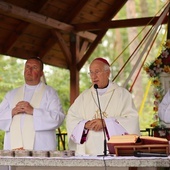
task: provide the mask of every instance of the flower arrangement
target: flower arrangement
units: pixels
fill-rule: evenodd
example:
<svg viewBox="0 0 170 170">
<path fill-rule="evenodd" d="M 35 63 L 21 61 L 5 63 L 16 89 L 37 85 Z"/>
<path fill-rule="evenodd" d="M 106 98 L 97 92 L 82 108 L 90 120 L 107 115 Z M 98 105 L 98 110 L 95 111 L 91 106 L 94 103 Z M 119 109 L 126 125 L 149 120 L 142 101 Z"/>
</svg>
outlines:
<svg viewBox="0 0 170 170">
<path fill-rule="evenodd" d="M 157 57 L 155 61 L 154 61 L 150 64 L 146 64 L 144 67 L 144 69 L 149 76 L 152 77 L 158 77 L 160 73 L 164 72 L 166 73 L 170 73 L 170 39 L 168 40 L 167 40 L 164 46 L 164 48 L 160 55 Z"/>
<path fill-rule="evenodd" d="M 168 39 L 164 45 L 163 47 L 164 47 L 161 53 L 153 62 L 149 64 L 147 63 L 144 67 L 144 69 L 149 76 L 152 80 L 152 84 L 154 87 L 154 96 L 155 98 L 153 110 L 155 112 L 154 117 L 155 120 L 154 123 L 151 124 L 151 127 L 155 127 L 160 126 L 159 123 L 158 110 L 158 106 L 163 97 L 163 90 L 161 86 L 160 75 L 160 74 L 164 72 L 165 73 L 170 73 L 170 39 Z"/>
</svg>

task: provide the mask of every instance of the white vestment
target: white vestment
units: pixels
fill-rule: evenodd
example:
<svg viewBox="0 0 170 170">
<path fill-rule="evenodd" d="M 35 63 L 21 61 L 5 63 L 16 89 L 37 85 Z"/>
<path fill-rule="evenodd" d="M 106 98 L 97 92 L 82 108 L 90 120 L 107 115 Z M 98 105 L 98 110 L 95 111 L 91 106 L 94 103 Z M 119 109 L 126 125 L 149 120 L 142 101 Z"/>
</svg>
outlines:
<svg viewBox="0 0 170 170">
<path fill-rule="evenodd" d="M 24 115 L 24 120 L 23 127 L 21 127 L 21 119 L 23 116 L 22 114 L 15 115 L 12 120 L 11 126 L 10 129 L 11 149 L 13 149 L 22 148 L 28 150 L 33 150 L 34 145 L 35 133 L 33 122 L 33 115 L 26 114 Z M 34 88 L 30 91 L 29 92 L 29 96 L 31 96 L 30 103 L 30 105 L 34 108 L 38 108 L 40 107 L 40 103 L 42 99 L 42 96 L 44 92 L 45 88 L 45 84 L 43 83 L 42 82 L 39 86 L 39 88 Z M 28 89 L 25 90 L 25 85 L 21 86 L 23 87 L 18 88 L 18 90 L 15 95 L 13 100 L 13 104 L 11 109 L 15 107 L 18 102 L 23 101 L 24 101 L 24 95 L 28 100 L 28 93 L 26 93 L 24 92 Z"/>
<path fill-rule="evenodd" d="M 158 115 L 162 122 L 162 124 L 169 128 L 170 126 L 170 89 L 169 89 L 163 98 L 161 102 L 158 107 Z"/>
<path fill-rule="evenodd" d="M 33 150 L 56 150 L 57 143 L 56 142 L 56 128 L 58 128 L 62 123 L 65 117 L 63 113 L 62 107 L 60 101 L 56 92 L 53 88 L 44 84 L 45 88 L 45 89 L 42 95 L 42 99 L 39 105 L 39 107 L 34 107 L 33 112 L 33 125 L 35 132 L 35 137 Z M 14 99 L 14 96 L 17 94 L 18 88 L 7 93 L 0 105 L 0 129 L 4 131 L 5 131 L 4 145 L 4 149 L 6 150 L 10 150 L 11 148 L 10 130 L 12 119 L 12 111 Z M 31 86 L 25 85 L 24 101 L 26 101 L 30 102 L 35 90 L 37 91 L 41 86 L 42 81 L 41 83 L 40 83 L 36 86 Z M 25 114 L 22 114 L 21 118 L 21 122 L 20 126 L 24 128 L 24 124 Z"/>
<path fill-rule="evenodd" d="M 75 150 L 76 150 L 76 154 L 81 155 L 96 155 L 103 154 L 104 148 L 104 136 L 102 130 L 101 132 L 89 131 L 87 135 L 87 141 L 80 145 L 81 138 L 83 133 L 85 123 L 89 120 L 96 118 L 100 118 L 99 110 L 97 100 L 96 90 L 92 87 L 90 89 L 86 90 L 81 94 L 78 97 L 69 109 L 66 119 L 67 133 L 68 131 L 69 148 Z M 114 83 L 110 82 L 106 92 L 103 92 L 103 94 L 99 95 L 101 110 L 103 112 L 103 117 L 105 121 L 107 130 L 110 137 L 114 135 L 121 135 L 125 133 L 134 134 L 140 135 L 139 121 L 139 117 L 135 107 L 130 93 L 125 89 L 121 87 Z"/>
</svg>

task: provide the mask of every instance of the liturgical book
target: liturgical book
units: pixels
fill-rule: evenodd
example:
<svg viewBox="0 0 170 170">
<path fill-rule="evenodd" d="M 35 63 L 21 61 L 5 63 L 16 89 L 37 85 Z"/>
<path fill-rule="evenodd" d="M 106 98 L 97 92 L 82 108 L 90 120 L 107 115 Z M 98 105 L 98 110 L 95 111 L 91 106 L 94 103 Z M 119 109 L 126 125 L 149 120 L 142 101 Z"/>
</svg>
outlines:
<svg viewBox="0 0 170 170">
<path fill-rule="evenodd" d="M 169 153 L 169 143 L 167 139 L 165 138 L 156 137 L 150 136 L 140 136 L 140 137 L 137 135 L 122 135 L 120 136 L 112 136 L 108 142 L 107 144 L 108 144 L 109 153 L 123 156 L 124 155 L 133 155 L 134 151 L 148 152 L 149 154 L 150 152 L 157 153 Z"/>
</svg>

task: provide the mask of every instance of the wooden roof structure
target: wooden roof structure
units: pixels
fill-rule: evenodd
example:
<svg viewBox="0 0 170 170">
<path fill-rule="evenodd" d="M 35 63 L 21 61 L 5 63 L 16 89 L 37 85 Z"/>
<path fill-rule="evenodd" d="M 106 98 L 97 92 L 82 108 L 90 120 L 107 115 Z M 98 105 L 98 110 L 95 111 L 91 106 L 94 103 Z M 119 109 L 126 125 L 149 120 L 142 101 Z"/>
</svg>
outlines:
<svg viewBox="0 0 170 170">
<path fill-rule="evenodd" d="M 109 28 L 114 28 L 133 27 L 146 25 L 150 21 L 152 17 L 127 19 L 123 20 L 112 20 L 117 13 L 118 13 L 128 0 L 0 0 L 0 54 L 11 56 L 22 59 L 26 59 L 33 56 L 37 56 L 41 58 L 44 63 L 53 66 L 64 68 L 70 70 L 70 85 L 71 89 L 70 100 L 72 103 L 79 93 L 79 71 L 93 52 Z M 156 16 L 149 24 L 154 24 L 158 19 Z M 168 20 L 168 15 L 164 22 L 166 24 Z"/>
</svg>

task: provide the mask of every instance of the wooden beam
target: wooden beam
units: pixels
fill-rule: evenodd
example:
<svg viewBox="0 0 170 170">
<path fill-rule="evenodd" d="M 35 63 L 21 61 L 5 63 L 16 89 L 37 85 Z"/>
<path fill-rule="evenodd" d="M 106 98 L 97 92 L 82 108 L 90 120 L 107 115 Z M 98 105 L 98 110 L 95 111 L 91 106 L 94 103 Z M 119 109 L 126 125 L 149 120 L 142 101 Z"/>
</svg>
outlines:
<svg viewBox="0 0 170 170">
<path fill-rule="evenodd" d="M 37 1 L 36 4 L 35 8 L 34 6 L 34 11 L 39 12 L 37 13 L 41 13 L 41 12 L 48 4 L 48 2 L 49 4 L 51 0 L 40 0 L 42 1 Z"/>
<path fill-rule="evenodd" d="M 70 59 L 74 58 L 73 62 L 69 61 L 68 66 L 69 64 L 70 76 L 70 103 L 72 104 L 77 96 L 79 95 L 79 72 L 77 69 L 77 58 L 81 58 L 84 54 L 87 46 L 86 44 L 89 44 L 89 40 L 91 42 L 95 41 L 96 35 L 86 31 L 82 32 L 77 32 L 76 34 L 85 39 L 81 49 L 81 51 L 79 51 L 80 49 L 80 39 L 77 35 L 76 38 L 75 35 L 71 35 L 72 36 L 71 38 L 72 40 L 75 38 L 75 40 L 71 41 L 70 48 L 71 55 Z M 80 1 L 75 1 L 74 5 L 73 3 L 74 8 L 71 8 L 69 12 L 68 10 L 69 15 L 66 14 L 66 15 L 63 20 L 63 21 L 67 23 L 71 23 L 73 19 L 77 16 L 85 5 L 90 0 L 82 0 Z"/>
<path fill-rule="evenodd" d="M 44 57 L 43 60 L 44 64 L 46 64 L 56 67 L 56 64 L 55 64 L 57 61 L 57 67 L 62 68 L 68 69 L 66 66 L 65 62 L 66 61 L 60 58 L 55 59 L 57 58 L 54 56 L 51 57 L 47 56 L 48 57 Z"/>
<path fill-rule="evenodd" d="M 57 39 L 60 47 L 63 53 L 66 58 L 66 59 L 68 62 L 68 69 L 71 64 L 71 61 L 72 57 L 70 56 L 72 56 L 69 48 L 67 43 L 66 43 L 64 39 L 59 31 L 53 30 L 52 32 L 53 34 Z"/>
<path fill-rule="evenodd" d="M 40 25 L 47 28 L 53 28 L 61 30 L 71 32 L 69 31 L 73 31 L 73 26 L 69 25 L 53 19 L 43 15 L 39 14 L 36 13 L 29 10 L 24 9 L 2 1 L 0 1 L 0 13 L 2 13 L 8 16 L 9 16 L 26 21 L 32 23 Z"/>
<path fill-rule="evenodd" d="M 79 70 L 77 68 L 77 53 L 76 51 L 80 49 L 77 49 L 77 39 L 75 34 L 71 34 L 70 37 L 70 48 L 72 56 L 72 60 L 71 60 L 72 62 L 70 68 L 70 104 L 72 104 L 79 94 Z"/>
<path fill-rule="evenodd" d="M 82 58 L 86 52 L 88 48 L 89 44 L 90 43 L 86 40 L 84 40 L 79 53 L 80 55 L 78 56 Z"/>
<path fill-rule="evenodd" d="M 79 94 L 79 71 L 75 68 L 75 64 L 74 67 L 72 64 L 70 71 L 70 105 L 72 104 Z"/>
<path fill-rule="evenodd" d="M 3 50 L 5 53 L 9 53 L 9 52 L 13 47 L 14 46 L 16 41 L 20 38 L 20 35 L 22 35 L 26 29 L 27 29 L 30 24 L 27 22 L 21 22 L 15 29 L 9 37 L 7 42 L 6 40 L 5 47 L 4 45 Z M 48 3 L 49 0 L 41 0 L 41 2 L 38 2 L 36 8 L 35 8 L 37 12 L 40 12 L 44 6 Z M 41 53 L 42 55 L 42 51 L 41 49 Z M 44 49 L 43 50 L 44 52 Z"/>
<path fill-rule="evenodd" d="M 108 29 L 109 28 L 105 28 L 105 29 L 99 31 L 98 35 L 95 40 L 90 44 L 92 45 L 90 45 L 88 50 L 81 59 L 82 60 L 79 60 L 77 67 L 78 70 L 80 70 L 88 59 L 99 43 L 106 33 Z M 122 1 L 118 0 L 120 1 L 115 1 L 115 5 L 114 3 L 113 6 L 117 6 L 116 10 L 110 9 L 110 11 L 107 11 L 105 15 L 102 19 L 102 21 L 109 20 L 111 20 L 118 12 L 124 5 L 127 1 L 128 0 L 120 0 Z"/>
<path fill-rule="evenodd" d="M 97 35 L 93 33 L 91 33 L 87 31 L 79 31 L 81 32 L 74 31 L 74 33 L 85 39 L 89 40 L 89 42 L 92 42 L 96 39 Z"/>
<path fill-rule="evenodd" d="M 2 51 L 3 49 L 3 53 L 9 53 L 9 52 L 13 47 L 15 45 L 15 41 L 16 42 L 27 27 L 29 24 L 25 22 L 22 22 L 18 25 L 19 26 L 14 29 L 16 30 L 13 30 L 12 35 L 11 33 L 9 37 L 8 37 L 6 42 L 4 43 L 5 45 L 4 44 Z"/>
<path fill-rule="evenodd" d="M 64 18 L 64 20 L 63 21 L 67 23 L 71 23 L 71 22 L 81 11 L 83 7 L 87 4 L 89 0 L 83 0 L 79 1 L 75 1 L 75 3 L 71 5 L 75 7 L 73 8 L 71 8 L 70 11 L 69 10 L 67 14 L 66 12 L 66 16 L 62 18 Z M 68 14 L 69 12 L 69 16 Z"/>
<path fill-rule="evenodd" d="M 51 34 L 51 37 L 48 38 L 48 40 L 45 40 L 47 41 L 43 43 L 43 49 L 42 47 L 38 55 L 42 60 L 43 58 L 51 49 L 57 42 L 56 38 L 54 36 L 53 38 Z"/>
<path fill-rule="evenodd" d="M 101 40 L 105 34 L 107 30 L 103 30 L 105 31 L 100 32 L 95 40 L 90 46 L 89 48 L 81 59 L 78 63 L 77 67 L 79 71 L 82 67 L 83 67 L 85 62 L 86 62 L 89 57 L 93 52 L 97 46 L 98 44 Z"/>
<path fill-rule="evenodd" d="M 125 28 L 130 27 L 137 27 L 149 25 L 154 25 L 157 21 L 160 18 L 158 17 L 148 17 L 144 18 L 139 18 L 129 19 L 121 20 L 105 21 L 89 23 L 77 24 L 74 25 L 75 29 L 75 31 L 85 31 L 83 30 L 89 31 L 93 31 L 107 29 Z M 168 15 L 163 22 L 163 24 L 166 24 L 168 20 Z"/>
<path fill-rule="evenodd" d="M 77 32 L 75 30 L 72 32 L 69 33 L 73 33 L 80 36 L 82 38 L 89 40 L 91 42 L 93 42 L 97 36 L 95 33 L 92 33 L 87 31 L 83 31 Z"/>
<path fill-rule="evenodd" d="M 24 21 L 27 22 L 50 29 L 56 29 L 61 30 L 67 32 L 75 32 L 73 26 L 59 21 L 43 15 L 27 10 L 2 1 L 0 1 L 0 13 L 1 13 L 5 15 L 10 16 L 10 17 L 19 19 Z M 91 33 L 84 34 L 84 32 L 80 32 L 77 34 L 82 37 L 88 39 L 88 38 L 92 41 L 93 41 L 92 37 L 96 37 L 95 34 Z"/>
</svg>

